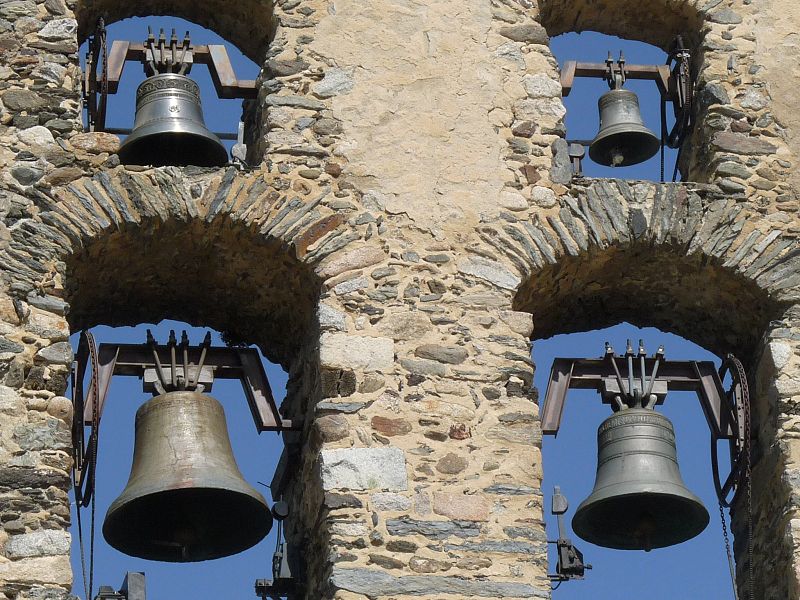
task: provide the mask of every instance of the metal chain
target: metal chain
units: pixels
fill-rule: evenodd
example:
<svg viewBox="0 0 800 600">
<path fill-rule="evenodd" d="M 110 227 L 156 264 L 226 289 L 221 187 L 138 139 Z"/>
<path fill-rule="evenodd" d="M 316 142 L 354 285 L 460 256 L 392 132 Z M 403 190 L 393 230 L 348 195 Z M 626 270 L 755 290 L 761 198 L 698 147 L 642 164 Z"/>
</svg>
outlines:
<svg viewBox="0 0 800 600">
<path fill-rule="evenodd" d="M 731 360 L 736 370 L 736 374 L 740 384 L 741 398 L 737 399 L 741 404 L 744 415 L 744 436 L 742 451 L 744 453 L 745 465 L 744 483 L 746 492 L 747 533 L 748 595 L 749 600 L 754 600 L 755 596 L 753 571 L 754 573 L 753 561 L 754 551 L 753 528 L 752 493 L 752 479 L 751 446 L 752 435 L 751 426 L 751 412 L 749 392 L 749 387 L 747 383 L 747 375 L 741 362 L 731 355 Z"/>
<path fill-rule="evenodd" d="M 746 383 L 743 387 L 745 422 L 745 441 L 744 448 L 746 464 L 745 482 L 746 490 L 747 530 L 748 556 L 748 594 L 749 600 L 754 600 L 755 596 L 753 571 L 754 572 L 753 560 L 754 554 L 753 523 L 752 496 L 752 479 L 751 446 L 752 437 L 751 426 L 751 415 L 749 393 L 749 389 Z M 744 376 L 742 364 L 737 360 L 737 368 L 742 369 L 742 376 Z"/>
<path fill-rule="evenodd" d="M 732 584 L 735 600 L 739 600 L 739 595 L 738 595 L 735 571 L 735 565 L 732 553 L 724 511 L 721 501 L 719 504 L 719 511 L 721 522 L 723 535 Z"/>
</svg>

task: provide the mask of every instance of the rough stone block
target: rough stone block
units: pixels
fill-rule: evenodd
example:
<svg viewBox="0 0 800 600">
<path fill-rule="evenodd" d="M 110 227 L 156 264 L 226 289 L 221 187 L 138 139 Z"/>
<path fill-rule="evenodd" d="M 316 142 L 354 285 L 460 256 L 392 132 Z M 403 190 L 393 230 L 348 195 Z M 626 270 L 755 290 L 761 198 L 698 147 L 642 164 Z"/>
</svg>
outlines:
<svg viewBox="0 0 800 600">
<path fill-rule="evenodd" d="M 412 503 L 411 499 L 398 493 L 386 492 L 380 492 L 371 495 L 371 505 L 374 510 L 383 511 L 405 511 L 410 510 Z"/>
<path fill-rule="evenodd" d="M 397 340 L 407 340 L 418 339 L 434 328 L 428 316 L 419 312 L 403 312 L 390 314 L 383 318 L 377 326 L 378 331 Z"/>
<path fill-rule="evenodd" d="M 451 518 L 469 521 L 487 521 L 491 504 L 485 497 L 477 495 L 467 495 L 459 493 L 439 492 L 433 493 L 433 509 L 434 513 Z"/>
<path fill-rule="evenodd" d="M 501 288 L 509 290 L 513 290 L 517 288 L 521 281 L 519 277 L 510 271 L 500 263 L 476 256 L 459 261 L 458 265 L 458 269 L 462 274 L 470 275 L 489 282 Z"/>
<path fill-rule="evenodd" d="M 323 366 L 345 368 L 367 371 L 389 370 L 394 364 L 394 341 L 388 338 L 378 337 L 354 336 L 337 333 L 326 333 L 321 336 L 320 347 L 320 360 Z"/>
<path fill-rule="evenodd" d="M 326 279 L 340 274 L 346 271 L 367 267 L 382 262 L 386 257 L 379 248 L 371 247 L 362 247 L 336 257 L 325 264 L 318 271 L 318 275 Z"/>
<path fill-rule="evenodd" d="M 36 357 L 50 364 L 70 365 L 73 359 L 73 352 L 69 342 L 58 342 L 56 343 L 41 349 L 37 352 Z"/>
<path fill-rule="evenodd" d="M 70 535 L 67 531 L 49 530 L 38 530 L 30 533 L 11 536 L 6 544 L 6 555 L 10 558 L 15 559 L 20 558 L 64 555 L 69 553 L 70 547 Z"/>
<path fill-rule="evenodd" d="M 363 490 L 380 489 L 391 491 L 405 491 L 408 487 L 405 456 L 400 448 L 355 448 L 323 450 L 320 454 L 320 470 L 324 490 L 343 489 Z"/>
<path fill-rule="evenodd" d="M 13 580 L 17 582 L 64 585 L 69 586 L 72 582 L 72 573 L 68 555 L 59 556 L 51 556 L 31 558 L 26 558 L 19 560 L 0 563 L 0 581 L 6 581 Z"/>
</svg>

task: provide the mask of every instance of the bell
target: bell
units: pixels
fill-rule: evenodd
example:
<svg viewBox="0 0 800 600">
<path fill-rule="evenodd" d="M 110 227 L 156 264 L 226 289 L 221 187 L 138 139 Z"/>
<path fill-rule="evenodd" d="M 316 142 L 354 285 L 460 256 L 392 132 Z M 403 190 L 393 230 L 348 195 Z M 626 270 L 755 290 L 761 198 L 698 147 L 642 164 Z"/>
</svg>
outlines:
<svg viewBox="0 0 800 600">
<path fill-rule="evenodd" d="M 118 155 L 122 164 L 165 166 L 222 166 L 228 162 L 228 153 L 218 137 L 206 128 L 202 113 L 199 86 L 191 79 L 183 75 L 168 73 L 149 77 L 139 85 L 136 95 L 136 112 L 133 130 L 121 145 Z"/>
<path fill-rule="evenodd" d="M 600 128 L 589 149 L 589 156 L 595 162 L 602 165 L 614 167 L 635 165 L 648 159 L 656 154 L 660 146 L 660 138 L 644 126 L 639 107 L 638 96 L 633 92 L 622 89 L 615 89 L 603 94 L 598 102 L 600 117 Z"/>
<path fill-rule="evenodd" d="M 681 543 L 701 533 L 709 522 L 709 515 L 700 499 L 688 490 L 682 480 L 677 463 L 674 430 L 668 418 L 650 409 L 640 408 L 629 408 L 618 411 L 606 419 L 598 428 L 598 464 L 594 489 L 588 498 L 581 503 L 572 520 L 573 531 L 584 540 L 603 547 L 631 550 L 649 550 Z"/>
<path fill-rule="evenodd" d="M 234 458 L 228 435 L 224 412 L 219 402 L 208 395 L 187 391 L 175 391 L 155 397 L 141 406 L 136 415 L 134 455 L 129 481 L 121 494 L 110 506 L 103 525 L 103 535 L 111 546 L 129 555 L 158 561 L 189 562 L 213 559 L 237 553 L 257 544 L 271 530 L 272 516 L 264 498 L 243 479 Z"/>
</svg>

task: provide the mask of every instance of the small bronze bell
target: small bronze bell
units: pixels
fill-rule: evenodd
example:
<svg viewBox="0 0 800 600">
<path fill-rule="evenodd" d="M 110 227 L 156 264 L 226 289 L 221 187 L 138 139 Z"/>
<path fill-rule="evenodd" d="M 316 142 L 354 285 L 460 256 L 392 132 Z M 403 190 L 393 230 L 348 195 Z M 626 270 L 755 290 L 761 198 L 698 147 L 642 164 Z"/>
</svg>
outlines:
<svg viewBox="0 0 800 600">
<path fill-rule="evenodd" d="M 614 89 L 602 95 L 598 102 L 600 117 L 600 128 L 589 149 L 590 158 L 596 163 L 610 167 L 628 166 L 640 163 L 652 157 L 659 151 L 660 139 L 644 125 L 640 112 L 638 98 L 634 92 L 622 89 Z"/>
<path fill-rule="evenodd" d="M 202 112 L 199 86 L 190 78 L 180 74 L 162 73 L 149 77 L 138 86 L 136 97 L 136 115 L 132 132 L 123 142 L 118 153 L 121 164 L 164 166 L 222 166 L 228 162 L 228 152 L 217 136 L 206 128 Z"/>
<path fill-rule="evenodd" d="M 129 481 L 121 494 L 110 506 L 103 527 L 103 534 L 110 545 L 127 554 L 152 560 L 175 562 L 201 561 L 235 554 L 256 544 L 270 531 L 272 516 L 263 497 L 243 479 L 233 456 L 222 406 L 212 397 L 197 392 L 176 391 L 160 395 L 147 402 L 137 410 L 134 455 Z"/>
<path fill-rule="evenodd" d="M 583 539 L 600 546 L 618 549 L 649 550 L 681 543 L 701 533 L 709 523 L 709 515 L 701 501 L 687 489 L 681 477 L 677 463 L 674 430 L 668 418 L 650 408 L 626 408 L 615 413 L 606 419 L 598 428 L 598 462 L 596 480 L 592 493 L 578 508 L 572 520 L 573 531 Z"/>
</svg>

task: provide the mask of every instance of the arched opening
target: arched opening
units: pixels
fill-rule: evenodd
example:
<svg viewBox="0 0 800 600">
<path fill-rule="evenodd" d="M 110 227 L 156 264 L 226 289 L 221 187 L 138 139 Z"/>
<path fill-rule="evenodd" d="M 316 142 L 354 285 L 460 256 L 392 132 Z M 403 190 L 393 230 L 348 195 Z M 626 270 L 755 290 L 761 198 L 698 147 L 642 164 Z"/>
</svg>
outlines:
<svg viewBox="0 0 800 600">
<path fill-rule="evenodd" d="M 252 596 L 254 579 L 271 577 L 271 562 L 277 539 L 276 522 L 268 535 L 255 545 L 241 552 L 215 560 L 183 563 L 170 563 L 147 560 L 127 555 L 110 546 L 101 532 L 110 505 L 126 487 L 133 454 L 135 416 L 137 409 L 154 395 L 143 391 L 142 381 L 135 377 L 116 377 L 112 379 L 101 421 L 95 492 L 96 498 L 94 546 L 91 551 L 91 520 L 93 511 L 81 508 L 83 544 L 80 543 L 74 494 L 72 494 L 72 549 L 71 560 L 74 576 L 73 593 L 83 598 L 88 585 L 90 552 L 94 558 L 92 599 L 101 584 L 118 589 L 126 572 L 145 572 L 147 594 L 155 597 L 184 596 Z M 268 487 L 284 447 L 280 434 L 264 432 L 258 435 L 240 382 L 215 378 L 210 395 L 222 404 L 234 457 L 246 483 L 255 488 L 271 507 L 277 499 L 272 498 Z M 151 330 L 158 344 L 166 343 L 170 330 L 175 330 L 178 336 L 186 329 L 192 346 L 199 344 L 208 330 L 173 321 L 163 321 L 156 324 L 141 324 L 131 327 L 96 326 L 91 330 L 97 344 L 143 344 L 146 338 L 146 331 Z M 279 367 L 262 359 L 276 401 L 281 402 L 286 394 L 287 374 Z M 225 346 L 225 341 L 214 331 L 211 346 Z M 220 514 L 215 519 L 228 520 L 233 516 Z M 71 337 L 72 346 L 76 348 L 78 333 Z"/>
<path fill-rule="evenodd" d="M 310 320 L 314 315 L 318 286 L 311 270 L 288 257 L 285 249 L 278 240 L 265 239 L 259 235 L 255 224 L 249 226 L 225 216 L 219 216 L 207 222 L 199 219 L 175 220 L 146 219 L 138 226 L 112 231 L 85 245 L 67 259 L 65 295 L 71 307 L 69 318 L 73 331 L 100 325 L 131 325 L 169 318 L 212 327 L 221 332 L 227 342 L 256 344 L 268 359 L 288 368 L 299 349 L 314 335 Z"/>
<path fill-rule="evenodd" d="M 592 359 L 602 355 L 604 341 L 610 341 L 618 353 L 624 351 L 625 339 L 643 339 L 650 354 L 663 342 L 669 359 L 714 360 L 730 352 L 744 361 L 753 389 L 763 350 L 763 334 L 788 306 L 759 285 L 700 252 L 686 255 L 684 248 L 667 244 L 618 243 L 559 259 L 556 263 L 538 270 L 521 288 L 516 300 L 516 308 L 534 314 L 534 359 L 538 366 L 537 386 L 543 394 L 554 355 Z M 569 598 L 600 594 L 605 584 L 614 581 L 616 592 L 637 590 L 657 598 L 674 597 L 676 590 L 670 587 L 674 582 L 707 592 L 700 595 L 720 597 L 730 594 L 730 580 L 709 464 L 709 431 L 699 403 L 693 394 L 671 392 L 660 411 L 674 421 L 678 443 L 679 462 L 689 489 L 697 488 L 712 519 L 705 533 L 682 545 L 643 556 L 619 551 L 609 551 L 607 572 L 588 571 L 586 584 L 568 582 L 554 597 Z M 556 441 L 546 439 L 544 443 L 546 513 L 553 485 L 561 485 L 559 478 L 569 481 L 580 468 L 586 469 L 571 493 L 568 520 L 592 488 L 597 453 L 596 428 L 610 412 L 592 392 L 570 392 L 564 421 L 573 420 L 575 429 Z M 735 508 L 736 557 L 740 563 L 739 586 L 747 579 L 741 570 L 747 556 L 741 503 Z M 764 424 L 759 435 L 769 436 L 769 410 L 753 390 L 752 398 L 754 431 Z M 772 473 L 772 466 L 760 464 L 760 451 L 753 455 L 754 473 Z M 575 543 L 591 564 L 586 546 L 604 563 L 603 550 Z M 763 561 L 756 550 L 755 565 Z M 760 510 L 754 493 L 754 511 Z M 668 573 L 668 580 L 654 579 Z M 635 328 L 656 326 L 660 330 Z M 593 578 L 599 587 L 589 587 Z M 673 560 L 692 561 L 679 565 Z M 617 325 L 599 332 L 595 329 Z M 550 529 L 548 539 L 556 534 Z"/>
</svg>

